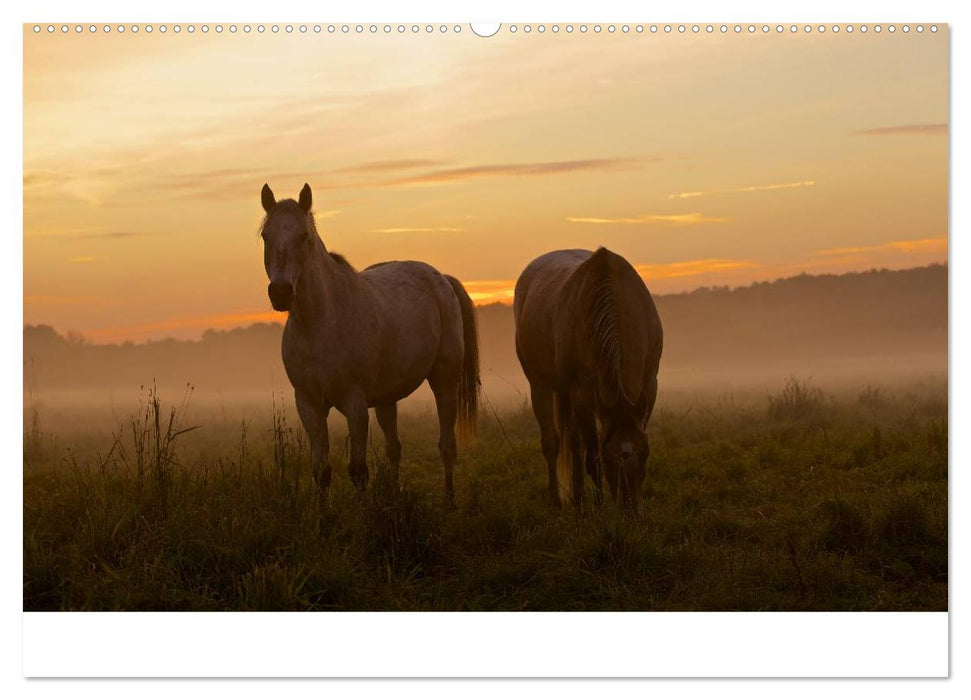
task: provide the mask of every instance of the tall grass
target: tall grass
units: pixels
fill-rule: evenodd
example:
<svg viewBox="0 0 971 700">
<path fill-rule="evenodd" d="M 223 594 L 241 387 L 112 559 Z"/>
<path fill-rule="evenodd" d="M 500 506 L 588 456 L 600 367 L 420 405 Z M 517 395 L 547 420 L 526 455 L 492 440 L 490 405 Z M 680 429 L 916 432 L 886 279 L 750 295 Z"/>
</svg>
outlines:
<svg viewBox="0 0 971 700">
<path fill-rule="evenodd" d="M 310 480 L 299 478 L 308 457 L 302 432 L 279 402 L 243 425 L 188 419 L 189 389 L 174 409 L 164 406 L 153 386 L 142 408 L 109 438 L 55 453 L 44 449 L 24 472 L 24 607 L 30 610 L 941 610 L 947 609 L 947 405 L 924 392 L 882 392 L 879 407 L 862 404 L 855 395 L 822 399 L 799 382 L 760 402 L 696 400 L 689 405 L 661 405 L 649 430 L 652 448 L 642 513 L 633 519 L 609 505 L 557 512 L 546 504 L 546 472 L 534 420 L 527 410 L 497 412 L 481 421 L 478 441 L 462 449 L 456 470 L 457 510 L 444 507 L 435 414 L 401 414 L 404 457 L 397 484 L 376 463 L 372 487 L 360 495 L 349 485 L 344 451 L 332 451 L 335 474 L 329 505 L 320 504 Z M 376 448 L 369 459 L 383 460 Z"/>
<path fill-rule="evenodd" d="M 143 397 L 140 410 L 128 420 L 127 424 L 113 434 L 114 439 L 106 459 L 98 461 L 102 473 L 116 451 L 125 467 L 134 471 L 137 493 L 140 499 L 147 493 L 151 493 L 157 513 L 164 518 L 168 515 L 173 470 L 179 466 L 175 449 L 177 440 L 183 435 L 196 430 L 199 426 L 184 427 L 193 389 L 190 383 L 186 385 L 180 402 L 164 412 L 157 385 L 153 383 L 150 387 L 141 386 Z M 123 436 L 126 426 L 130 432 L 130 452 L 124 447 Z"/>
<path fill-rule="evenodd" d="M 811 379 L 801 380 L 795 377 L 790 377 L 781 392 L 769 396 L 769 412 L 772 417 L 797 419 L 818 413 L 824 407 L 824 395 L 820 389 L 811 385 Z"/>
<path fill-rule="evenodd" d="M 41 447 L 41 434 L 40 411 L 38 400 L 37 376 L 35 362 L 31 357 L 28 369 L 26 361 L 24 367 L 26 403 L 25 412 L 24 455 L 25 464 L 29 464 L 32 459 L 36 458 Z"/>
</svg>

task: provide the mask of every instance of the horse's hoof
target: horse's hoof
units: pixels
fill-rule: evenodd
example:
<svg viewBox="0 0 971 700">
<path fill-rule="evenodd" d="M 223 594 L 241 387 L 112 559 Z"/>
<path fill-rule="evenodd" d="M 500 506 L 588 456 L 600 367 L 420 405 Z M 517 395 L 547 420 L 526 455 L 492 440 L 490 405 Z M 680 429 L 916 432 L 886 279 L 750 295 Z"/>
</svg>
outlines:
<svg viewBox="0 0 971 700">
<path fill-rule="evenodd" d="M 314 483 L 319 491 L 326 493 L 328 490 L 332 480 L 332 470 L 330 466 L 314 470 Z"/>
<path fill-rule="evenodd" d="M 317 495 L 318 505 L 320 509 L 325 510 L 329 509 L 330 505 L 330 493 L 329 489 L 321 489 L 317 488 Z"/>
<path fill-rule="evenodd" d="M 348 469 L 350 479 L 353 485 L 358 491 L 362 491 L 366 489 L 368 481 L 368 471 L 366 466 L 357 466 L 351 465 Z"/>
</svg>

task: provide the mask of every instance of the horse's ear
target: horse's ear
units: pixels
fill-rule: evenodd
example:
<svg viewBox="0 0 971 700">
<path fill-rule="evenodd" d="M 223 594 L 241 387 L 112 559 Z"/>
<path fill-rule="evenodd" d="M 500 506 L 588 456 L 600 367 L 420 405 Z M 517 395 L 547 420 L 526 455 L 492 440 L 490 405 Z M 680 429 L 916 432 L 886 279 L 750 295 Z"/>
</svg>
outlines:
<svg viewBox="0 0 971 700">
<path fill-rule="evenodd" d="M 309 213 L 312 205 L 312 193 L 309 184 L 305 183 L 299 195 L 299 206 L 307 213 Z"/>
<path fill-rule="evenodd" d="M 261 193 L 261 200 L 264 210 L 268 213 L 275 207 L 276 203 L 274 195 L 268 184 L 264 184 Z"/>
</svg>

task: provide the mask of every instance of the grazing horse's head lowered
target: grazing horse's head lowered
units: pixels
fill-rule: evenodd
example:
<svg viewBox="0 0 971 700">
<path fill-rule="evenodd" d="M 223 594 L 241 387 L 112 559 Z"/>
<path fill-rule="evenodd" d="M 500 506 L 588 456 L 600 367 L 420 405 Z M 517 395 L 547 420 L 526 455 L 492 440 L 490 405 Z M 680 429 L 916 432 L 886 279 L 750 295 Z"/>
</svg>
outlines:
<svg viewBox="0 0 971 700">
<path fill-rule="evenodd" d="M 627 507 L 636 511 L 639 507 L 640 499 L 646 475 L 646 465 L 650 451 L 647 437 L 642 427 L 626 413 L 620 413 L 608 417 L 603 421 L 600 442 L 600 453 L 605 477 L 613 497 Z"/>
<path fill-rule="evenodd" d="M 261 194 L 262 205 L 267 214 L 260 233 L 264 243 L 264 265 L 269 280 L 268 295 L 274 309 L 278 311 L 289 311 L 292 305 L 303 268 L 317 235 L 310 212 L 312 204 L 312 193 L 308 184 L 304 185 L 297 201 L 288 199 L 277 202 L 268 184 L 264 184 Z"/>
<path fill-rule="evenodd" d="M 594 482 L 595 498 L 600 502 L 605 481 L 615 502 L 636 513 L 642 498 L 649 449 L 646 428 L 657 399 L 657 377 L 663 346 L 663 327 L 649 291 L 635 268 L 624 258 L 602 247 L 595 252 L 584 250 L 555 250 L 532 261 L 517 280 L 514 301 L 517 355 L 530 385 L 532 405 L 540 428 L 543 453 L 547 462 L 551 502 L 559 506 L 562 496 L 571 495 L 578 508 L 582 498 L 585 470 Z"/>
</svg>

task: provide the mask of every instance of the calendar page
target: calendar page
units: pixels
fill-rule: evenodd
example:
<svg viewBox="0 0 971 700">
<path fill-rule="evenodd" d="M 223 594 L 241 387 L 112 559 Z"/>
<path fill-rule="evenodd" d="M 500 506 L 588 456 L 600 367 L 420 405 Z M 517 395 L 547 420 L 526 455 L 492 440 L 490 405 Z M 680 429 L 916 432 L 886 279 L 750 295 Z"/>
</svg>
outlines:
<svg viewBox="0 0 971 700">
<path fill-rule="evenodd" d="M 76 21 L 23 24 L 23 601 L 26 675 L 569 676 L 936 675 L 947 673 L 948 549 L 949 31 L 946 22 L 138 22 Z M 218 625 L 235 657 L 212 662 L 205 639 L 182 625 Z M 134 653 L 131 635 L 171 639 L 167 659 Z M 121 669 L 82 641 L 95 625 Z M 876 641 L 873 661 L 856 659 L 863 627 Z M 492 652 L 460 653 L 486 638 Z M 789 653 L 808 637 L 813 654 Z M 916 646 L 935 663 L 918 666 Z"/>
</svg>

